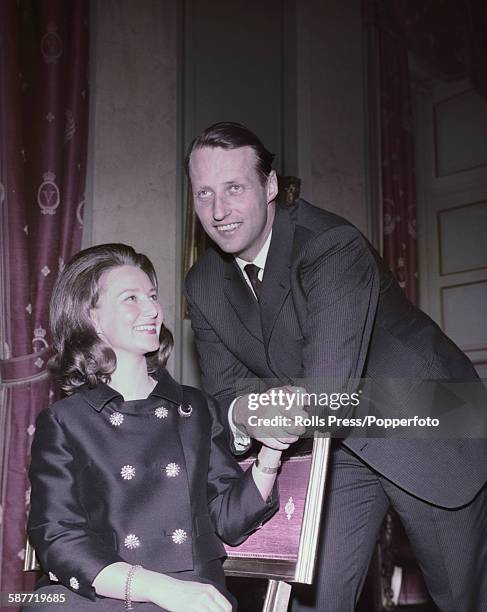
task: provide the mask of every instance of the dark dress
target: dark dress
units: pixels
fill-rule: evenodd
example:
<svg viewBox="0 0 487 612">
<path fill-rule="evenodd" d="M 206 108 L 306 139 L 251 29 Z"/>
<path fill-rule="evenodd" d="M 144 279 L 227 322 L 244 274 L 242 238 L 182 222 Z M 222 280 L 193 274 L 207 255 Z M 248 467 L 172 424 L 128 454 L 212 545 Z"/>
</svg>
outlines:
<svg viewBox="0 0 487 612">
<path fill-rule="evenodd" d="M 180 386 L 164 369 L 158 373 L 158 382 L 148 399 L 124 402 L 123 397 L 107 385 L 101 384 L 91 389 L 85 387 L 43 411 L 38 417 L 32 452 L 30 475 L 32 490 L 28 532 L 43 568 L 53 583 L 38 592 L 65 593 L 68 597 L 65 606 L 53 602 L 52 609 L 82 610 L 86 609 L 109 610 L 121 609 L 122 601 L 97 597 L 91 584 L 98 573 L 109 564 L 122 561 L 179 578 L 214 584 L 227 598 L 221 561 L 225 554 L 221 540 L 234 545 L 241 542 L 278 508 L 276 489 L 268 501 L 263 501 L 249 471 L 244 474 L 230 453 L 225 430 L 216 415 L 216 407 L 194 388 Z M 142 611 L 160 610 L 152 604 L 133 604 Z"/>
</svg>

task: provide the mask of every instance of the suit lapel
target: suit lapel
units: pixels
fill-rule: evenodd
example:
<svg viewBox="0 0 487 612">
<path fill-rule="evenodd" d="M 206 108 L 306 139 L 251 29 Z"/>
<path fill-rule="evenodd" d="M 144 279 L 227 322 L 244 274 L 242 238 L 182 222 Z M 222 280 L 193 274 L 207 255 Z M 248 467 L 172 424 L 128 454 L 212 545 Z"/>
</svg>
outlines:
<svg viewBox="0 0 487 612">
<path fill-rule="evenodd" d="M 265 345 L 268 345 L 277 317 L 290 290 L 290 270 L 293 248 L 294 228 L 287 210 L 277 206 L 271 242 L 266 263 L 260 297 L 260 304 L 262 327 Z"/>
<path fill-rule="evenodd" d="M 259 304 L 255 299 L 242 273 L 233 258 L 225 258 L 225 281 L 224 290 L 227 298 L 245 328 L 259 341 L 268 344 L 279 313 L 290 290 L 290 269 L 293 258 L 293 251 L 296 247 L 295 229 L 291 220 L 290 211 L 276 205 L 276 214 L 273 226 L 273 233 L 266 263 Z"/>
<path fill-rule="evenodd" d="M 262 331 L 258 304 L 253 295 L 251 290 L 233 258 L 225 260 L 225 281 L 224 288 L 225 294 L 240 320 L 249 332 L 262 343 Z"/>
</svg>

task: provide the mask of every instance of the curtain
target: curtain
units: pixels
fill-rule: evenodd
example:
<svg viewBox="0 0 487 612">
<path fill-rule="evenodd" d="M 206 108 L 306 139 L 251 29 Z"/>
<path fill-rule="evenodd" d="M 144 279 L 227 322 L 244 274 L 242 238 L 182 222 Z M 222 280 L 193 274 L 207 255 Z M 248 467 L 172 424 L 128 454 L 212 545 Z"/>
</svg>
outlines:
<svg viewBox="0 0 487 612">
<path fill-rule="evenodd" d="M 417 219 L 413 121 L 408 60 L 408 47 L 405 40 L 391 25 L 391 20 L 384 20 L 384 12 L 405 9 L 404 5 L 396 2 L 385 3 L 381 0 L 363 0 L 364 22 L 374 33 L 376 44 L 379 91 L 380 170 L 376 179 L 381 185 L 382 199 L 379 203 L 382 214 L 382 255 L 406 294 L 413 303 L 417 303 L 418 263 L 416 226 Z M 390 510 L 381 529 L 378 558 L 381 565 L 377 569 L 376 579 L 380 585 L 380 609 L 393 609 L 398 604 L 424 604 L 429 601 L 425 584 L 397 514 Z M 392 592 L 393 572 L 396 565 L 404 568 L 400 592 Z M 410 28 L 407 32 L 412 39 L 418 33 Z"/>
<path fill-rule="evenodd" d="M 381 30 L 390 32 L 410 51 L 427 63 L 429 67 L 435 71 L 437 77 L 447 81 L 463 79 L 469 77 L 473 87 L 480 95 L 487 96 L 487 3 L 483 0 L 362 0 L 365 21 L 375 23 Z"/>
<path fill-rule="evenodd" d="M 0 324 L 3 343 L 1 347 L 0 434 L 0 496 L 2 515 L 0 527 L 0 592 L 31 590 L 35 576 L 22 571 L 26 535 L 25 528 L 29 506 L 28 459 L 37 414 L 55 397 L 47 376 L 46 366 L 51 353 L 48 325 L 48 304 L 54 281 L 67 260 L 79 249 L 82 229 L 87 150 L 88 90 L 88 2 L 81 0 L 1 0 L 0 5 L 0 122 L 1 138 L 0 165 L 0 187 L 1 241 L 0 252 L 2 307 Z"/>
<path fill-rule="evenodd" d="M 395 275 L 400 285 L 413 303 L 417 303 L 417 276 L 418 264 L 417 259 L 416 212 L 416 190 L 414 156 L 414 139 L 407 48 L 399 41 L 384 30 L 379 30 L 380 101 L 381 161 L 383 225 L 383 257 Z"/>
</svg>

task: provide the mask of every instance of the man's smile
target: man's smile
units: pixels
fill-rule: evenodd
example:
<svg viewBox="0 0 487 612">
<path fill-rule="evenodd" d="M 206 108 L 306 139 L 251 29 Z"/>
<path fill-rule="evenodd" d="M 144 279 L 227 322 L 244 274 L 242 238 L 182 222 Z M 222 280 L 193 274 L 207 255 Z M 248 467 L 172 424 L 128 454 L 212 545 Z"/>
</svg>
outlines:
<svg viewBox="0 0 487 612">
<path fill-rule="evenodd" d="M 231 232 L 237 229 L 242 223 L 243 222 L 235 222 L 228 224 L 215 226 L 218 232 L 222 233 L 223 232 Z"/>
</svg>

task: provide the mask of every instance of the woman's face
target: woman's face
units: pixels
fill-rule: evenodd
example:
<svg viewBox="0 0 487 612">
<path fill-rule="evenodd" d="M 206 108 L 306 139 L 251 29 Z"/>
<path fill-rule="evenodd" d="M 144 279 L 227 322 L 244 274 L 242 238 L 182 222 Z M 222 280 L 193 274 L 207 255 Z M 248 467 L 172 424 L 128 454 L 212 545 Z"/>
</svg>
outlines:
<svg viewBox="0 0 487 612">
<path fill-rule="evenodd" d="M 101 276 L 99 286 L 99 298 L 96 307 L 89 312 L 97 332 L 105 343 L 112 348 L 118 358 L 128 354 L 140 356 L 159 349 L 159 334 L 162 322 L 162 308 L 158 302 L 156 289 L 146 273 L 136 266 L 124 265 L 106 271 Z"/>
</svg>

